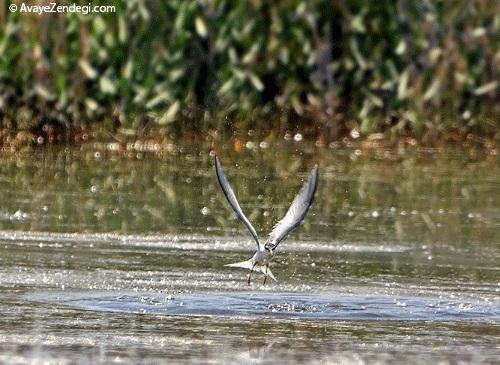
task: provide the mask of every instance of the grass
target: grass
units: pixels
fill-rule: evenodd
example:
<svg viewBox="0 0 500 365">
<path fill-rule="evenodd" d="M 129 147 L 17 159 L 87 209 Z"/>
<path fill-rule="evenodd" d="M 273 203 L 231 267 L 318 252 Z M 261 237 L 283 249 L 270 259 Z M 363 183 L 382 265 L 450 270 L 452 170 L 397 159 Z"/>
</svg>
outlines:
<svg viewBox="0 0 500 365">
<path fill-rule="evenodd" d="M 194 0 L 116 2 L 114 13 L 86 14 L 31 14 L 7 11 L 7 2 L 0 2 L 0 137 L 2 144 L 50 144 L 65 141 L 85 141 L 90 136 L 104 137 L 110 134 L 119 139 L 166 138 L 213 133 L 239 135 L 254 133 L 263 136 L 284 136 L 287 132 L 296 133 L 328 143 L 345 138 L 396 141 L 409 138 L 423 144 L 434 144 L 444 141 L 461 142 L 476 138 L 495 142 L 499 140 L 500 20 L 500 7 L 497 1 L 480 0 L 470 1 L 321 1 L 286 0 L 274 3 L 258 1 L 241 2 L 218 0 L 202 2 Z M 95 5 L 110 3 L 96 0 Z"/>
</svg>

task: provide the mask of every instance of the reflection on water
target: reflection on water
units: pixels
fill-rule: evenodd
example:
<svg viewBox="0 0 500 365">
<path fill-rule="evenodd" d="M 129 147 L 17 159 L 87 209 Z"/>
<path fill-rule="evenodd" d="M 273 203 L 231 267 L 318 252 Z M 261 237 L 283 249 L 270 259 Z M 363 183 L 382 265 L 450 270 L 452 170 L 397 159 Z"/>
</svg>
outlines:
<svg viewBox="0 0 500 365">
<path fill-rule="evenodd" d="M 253 149 L 237 154 L 221 147 L 218 153 L 245 212 L 262 236 L 282 216 L 314 163 L 320 163 L 320 182 L 317 199 L 304 225 L 280 246 L 272 269 L 279 282 L 261 285 L 260 277 L 247 287 L 244 271 L 223 266 L 250 257 L 254 246 L 242 225 L 234 218 L 216 182 L 210 148 L 182 147 L 166 155 L 117 153 L 103 150 L 61 150 L 0 157 L 0 362 L 44 362 L 55 363 L 127 361 L 194 363 L 198 361 L 284 363 L 290 362 L 377 363 L 493 362 L 499 358 L 500 316 L 500 167 L 495 157 L 476 152 L 452 151 L 436 153 L 317 149 L 304 143 L 299 149 L 292 143 L 278 148 Z"/>
<path fill-rule="evenodd" d="M 401 155 L 387 152 L 350 150 L 300 150 L 283 148 L 276 151 L 267 149 L 260 153 L 248 152 L 236 155 L 223 151 L 219 153 L 238 196 L 248 215 L 262 233 L 266 233 L 277 219 L 283 215 L 313 163 L 319 162 L 321 179 L 313 215 L 306 220 L 306 229 L 299 230 L 299 237 L 321 238 L 326 237 L 357 241 L 416 241 L 423 244 L 441 241 L 456 244 L 471 244 L 498 240 L 498 214 L 500 168 L 494 156 L 469 156 L 459 151 L 438 154 L 411 152 Z M 72 150 L 34 153 L 30 155 L 5 155 L 0 161 L 1 200 L 0 215 L 0 229 L 61 232 L 110 232 L 135 233 L 148 232 L 171 233 L 214 232 L 215 236 L 233 231 L 244 232 L 223 201 L 213 172 L 213 159 L 209 154 L 210 149 L 195 150 L 181 149 L 176 153 L 158 157 L 151 154 L 118 155 L 108 151 L 78 151 Z"/>
</svg>

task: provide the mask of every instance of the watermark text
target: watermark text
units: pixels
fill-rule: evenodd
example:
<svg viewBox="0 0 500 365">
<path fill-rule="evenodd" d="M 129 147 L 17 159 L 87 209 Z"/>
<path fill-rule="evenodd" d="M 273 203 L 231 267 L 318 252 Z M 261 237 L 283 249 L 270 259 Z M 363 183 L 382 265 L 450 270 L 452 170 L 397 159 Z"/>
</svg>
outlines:
<svg viewBox="0 0 500 365">
<path fill-rule="evenodd" d="M 78 5 L 74 3 L 67 5 L 59 5 L 54 2 L 44 5 L 33 5 L 27 4 L 23 2 L 19 5 L 13 3 L 9 5 L 9 11 L 13 12 L 42 14 L 47 13 L 78 13 L 82 14 L 103 13 L 113 13 L 116 11 L 116 7 L 113 5 L 92 5 L 90 2 L 86 5 Z"/>
</svg>

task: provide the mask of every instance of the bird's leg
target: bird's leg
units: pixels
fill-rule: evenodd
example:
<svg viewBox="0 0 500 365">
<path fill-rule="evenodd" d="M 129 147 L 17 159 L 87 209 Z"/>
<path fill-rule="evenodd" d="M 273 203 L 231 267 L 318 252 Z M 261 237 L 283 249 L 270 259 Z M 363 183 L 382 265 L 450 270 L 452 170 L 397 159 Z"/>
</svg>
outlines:
<svg viewBox="0 0 500 365">
<path fill-rule="evenodd" d="M 250 285 L 251 279 L 251 275 L 257 263 L 258 262 L 255 262 L 252 267 L 249 274 L 248 279 L 248 285 Z"/>
<path fill-rule="evenodd" d="M 266 280 L 268 275 L 267 274 L 269 264 L 267 264 L 266 267 L 265 273 L 263 284 L 264 285 L 266 284 Z"/>
</svg>

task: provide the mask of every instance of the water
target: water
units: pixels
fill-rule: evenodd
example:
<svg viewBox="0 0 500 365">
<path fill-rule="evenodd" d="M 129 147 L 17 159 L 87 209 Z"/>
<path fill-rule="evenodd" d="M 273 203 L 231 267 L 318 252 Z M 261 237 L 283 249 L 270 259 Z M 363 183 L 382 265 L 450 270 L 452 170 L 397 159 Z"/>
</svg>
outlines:
<svg viewBox="0 0 500 365">
<path fill-rule="evenodd" d="M 223 266 L 252 256 L 255 246 L 240 223 L 233 216 L 216 182 L 209 147 L 171 147 L 168 153 L 137 151 L 110 151 L 97 144 L 81 150 L 71 149 L 16 154 L 2 153 L 0 161 L 0 363 L 73 363 L 118 362 L 175 363 L 223 362 L 266 363 L 313 362 L 356 364 L 373 363 L 497 363 L 500 356 L 500 167 L 496 156 L 480 151 L 373 151 L 318 149 L 301 141 L 264 149 L 250 148 L 236 154 L 228 144 L 217 149 L 240 203 L 262 237 L 283 214 L 315 162 L 320 164 L 320 183 L 315 203 L 304 225 L 281 245 L 271 269 L 278 280 L 262 286 L 262 276 L 256 274 L 248 287 L 245 271 Z"/>
</svg>

